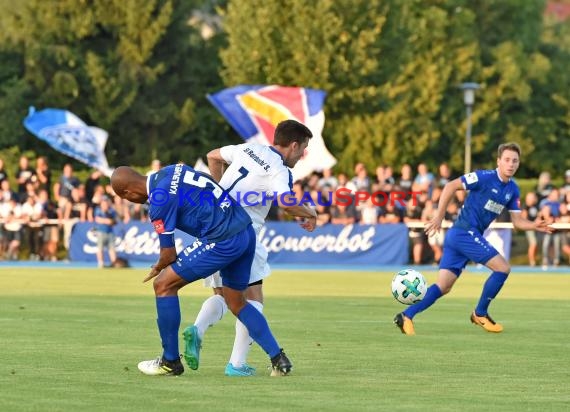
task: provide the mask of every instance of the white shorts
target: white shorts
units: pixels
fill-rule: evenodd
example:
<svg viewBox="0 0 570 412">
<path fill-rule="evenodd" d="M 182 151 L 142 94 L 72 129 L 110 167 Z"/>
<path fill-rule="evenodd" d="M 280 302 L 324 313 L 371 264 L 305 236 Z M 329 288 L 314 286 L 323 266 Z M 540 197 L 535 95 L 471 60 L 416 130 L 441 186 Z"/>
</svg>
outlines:
<svg viewBox="0 0 570 412">
<path fill-rule="evenodd" d="M 445 235 L 444 230 L 440 230 L 436 232 L 432 235 L 433 236 L 428 237 L 428 241 L 429 245 L 434 246 L 443 246 L 444 242 Z"/>
<path fill-rule="evenodd" d="M 259 239 L 256 240 L 256 248 L 249 281 L 249 284 L 259 281 L 269 276 L 271 272 L 269 264 L 267 263 L 268 253 L 264 245 L 260 243 Z M 219 272 L 217 272 L 212 275 L 204 279 L 204 286 L 209 288 L 222 287 L 222 280 Z"/>
</svg>

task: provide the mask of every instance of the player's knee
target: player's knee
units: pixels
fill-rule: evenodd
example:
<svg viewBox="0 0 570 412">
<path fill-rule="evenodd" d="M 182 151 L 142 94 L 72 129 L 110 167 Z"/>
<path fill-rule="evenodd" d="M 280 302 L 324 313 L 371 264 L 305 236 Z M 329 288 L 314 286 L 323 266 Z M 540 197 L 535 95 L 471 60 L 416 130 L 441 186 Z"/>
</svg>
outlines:
<svg viewBox="0 0 570 412">
<path fill-rule="evenodd" d="M 245 299 L 226 299 L 226 303 L 228 307 L 228 308 L 236 317 L 241 311 L 246 303 Z"/>
</svg>

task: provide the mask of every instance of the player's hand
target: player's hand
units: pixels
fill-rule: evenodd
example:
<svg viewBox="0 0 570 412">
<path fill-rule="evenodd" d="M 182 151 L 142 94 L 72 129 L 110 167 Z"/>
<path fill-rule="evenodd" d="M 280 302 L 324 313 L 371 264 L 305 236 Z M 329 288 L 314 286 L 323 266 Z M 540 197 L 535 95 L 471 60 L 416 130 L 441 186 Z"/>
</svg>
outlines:
<svg viewBox="0 0 570 412">
<path fill-rule="evenodd" d="M 145 283 L 151 279 L 159 275 L 161 271 L 155 267 L 155 265 L 153 265 L 152 267 L 151 265 L 151 270 L 150 272 L 143 281 L 143 283 Z"/>
<path fill-rule="evenodd" d="M 542 217 L 538 217 L 534 222 L 535 226 L 535 230 L 542 232 L 549 233 L 554 233 L 556 229 L 551 226 L 549 226 L 553 223 L 553 219 L 550 219 L 546 220 Z"/>
<path fill-rule="evenodd" d="M 311 232 L 315 230 L 317 224 L 316 221 L 316 217 L 313 217 L 309 218 L 305 218 L 302 220 L 301 221 L 300 225 L 301 227 L 309 232 Z"/>
<path fill-rule="evenodd" d="M 429 237 L 435 235 L 441 229 L 442 225 L 443 218 L 437 217 L 437 216 L 425 224 L 424 230 L 425 234 Z"/>
</svg>

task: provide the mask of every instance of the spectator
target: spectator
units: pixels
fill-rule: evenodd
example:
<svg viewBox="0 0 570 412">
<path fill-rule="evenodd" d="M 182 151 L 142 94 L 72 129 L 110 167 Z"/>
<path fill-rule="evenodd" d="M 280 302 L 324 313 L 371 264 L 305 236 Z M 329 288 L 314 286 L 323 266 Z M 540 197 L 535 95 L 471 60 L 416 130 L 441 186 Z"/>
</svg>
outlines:
<svg viewBox="0 0 570 412">
<path fill-rule="evenodd" d="M 561 195 L 563 198 L 570 194 L 570 169 L 565 171 L 565 181 L 563 185 L 560 190 L 561 191 Z"/>
<path fill-rule="evenodd" d="M 25 233 L 25 237 L 29 247 L 30 255 L 30 260 L 39 260 L 41 251 L 41 226 L 38 222 L 42 215 L 42 204 L 37 201 L 37 195 L 34 193 L 28 195 L 25 202 L 21 205 L 22 220 L 26 224 L 22 231 Z M 28 186 L 32 186 L 34 185 L 28 182 Z"/>
<path fill-rule="evenodd" d="M 333 193 L 333 199 L 331 207 L 330 206 L 331 223 L 336 224 L 341 224 L 346 225 L 355 223 L 357 219 L 357 214 L 353 199 L 339 198 L 337 197 L 336 193 Z"/>
<path fill-rule="evenodd" d="M 408 164 L 404 164 L 401 169 L 401 174 L 397 184 L 403 191 L 410 192 L 412 189 L 413 180 L 412 173 L 412 169 L 410 165 Z M 406 199 L 410 199 L 411 195 L 408 195 Z"/>
<path fill-rule="evenodd" d="M 360 211 L 360 216 L 359 223 L 364 224 L 371 225 L 379 223 L 379 207 L 374 204 L 372 197 L 369 197 Z"/>
<path fill-rule="evenodd" d="M 54 222 L 58 217 L 58 209 L 56 203 L 49 198 L 49 192 L 46 190 L 40 190 L 38 197 L 38 201 L 42 206 L 42 219 L 48 219 L 48 223 L 43 226 L 43 233 L 41 259 L 47 261 L 57 261 L 57 251 L 59 240 L 59 225 Z"/>
<path fill-rule="evenodd" d="M 48 164 L 46 156 L 39 156 L 36 161 L 36 169 L 35 174 L 36 172 L 37 179 L 35 183 L 35 188 L 38 193 L 41 190 L 47 190 L 49 195 L 52 186 L 51 177 L 51 171 Z"/>
<path fill-rule="evenodd" d="M 383 224 L 393 224 L 402 223 L 405 210 L 406 209 L 396 208 L 393 202 L 387 201 L 384 207 L 380 211 L 379 222 Z"/>
<path fill-rule="evenodd" d="M 357 163 L 355 167 L 355 175 L 351 181 L 355 187 L 357 191 L 369 191 L 371 186 L 369 177 L 368 177 L 366 168 L 363 163 Z"/>
<path fill-rule="evenodd" d="M 417 265 L 422 264 L 422 257 L 426 240 L 423 227 L 419 228 L 410 228 L 408 231 L 409 237 L 412 243 L 412 255 L 413 263 Z M 423 204 L 419 196 L 414 196 L 416 197 L 407 201 L 406 206 L 404 220 L 405 223 L 421 223 L 422 209 Z"/>
<path fill-rule="evenodd" d="M 0 185 L 3 181 L 8 180 L 9 177 L 7 172 L 5 169 L 4 159 L 0 158 Z"/>
<path fill-rule="evenodd" d="M 11 189 L 9 180 L 5 180 L 1 182 L 0 183 L 0 194 L 4 202 L 8 202 L 11 199 L 17 199 L 17 194 L 13 191 Z"/>
<path fill-rule="evenodd" d="M 153 159 L 151 162 L 150 168 L 146 173 L 147 177 L 148 176 L 151 174 L 156 172 L 161 169 L 161 161 L 158 159 Z"/>
<path fill-rule="evenodd" d="M 521 212 L 523 217 L 530 221 L 535 221 L 539 214 L 538 201 L 538 197 L 535 192 L 528 192 L 525 197 L 525 200 Z M 537 236 L 536 231 L 532 230 L 525 231 L 528 244 L 527 254 L 530 266 L 536 266 Z"/>
<path fill-rule="evenodd" d="M 19 166 L 16 173 L 16 178 L 18 185 L 17 193 L 21 202 L 22 201 L 20 196 L 23 196 L 26 190 L 26 183 L 30 182 L 34 183 L 37 179 L 36 173 L 29 164 L 29 159 L 25 156 L 21 156 L 19 160 Z"/>
<path fill-rule="evenodd" d="M 438 176 L 434 186 L 435 187 L 443 189 L 443 188 L 447 182 L 448 183 L 451 179 L 451 171 L 448 164 L 444 162 L 439 165 L 438 172 Z"/>
<path fill-rule="evenodd" d="M 18 203 L 15 198 L 11 198 L 5 206 L 2 218 L 6 220 L 4 226 L 7 245 L 7 259 L 12 260 L 18 260 L 22 236 L 22 230 L 23 226 L 22 221 L 22 212 L 21 207 Z"/>
<path fill-rule="evenodd" d="M 62 174 L 58 182 L 54 186 L 54 191 L 55 199 L 58 205 L 58 208 L 60 212 L 60 217 L 63 217 L 63 214 L 66 208 L 67 203 L 71 202 L 71 194 L 73 189 L 79 186 L 80 182 L 73 174 L 73 169 L 72 165 L 68 163 L 64 165 Z"/>
<path fill-rule="evenodd" d="M 413 191 L 417 191 L 427 193 L 429 198 L 431 197 L 434 181 L 434 177 L 432 173 L 428 171 L 427 167 L 424 163 L 420 163 L 417 168 L 418 173 L 414 180 L 412 187 Z"/>
<path fill-rule="evenodd" d="M 546 199 L 554 187 L 551 181 L 551 176 L 549 172 L 544 171 L 540 173 L 535 191 L 537 193 L 539 205 L 544 199 Z"/>
<path fill-rule="evenodd" d="M 542 269 L 546 270 L 551 261 L 556 266 L 558 266 L 560 262 L 561 242 L 561 237 L 559 232 L 555 232 L 553 233 L 545 233 L 544 235 L 542 247 Z M 561 215 L 561 204 L 559 200 L 559 192 L 557 189 L 553 188 L 546 199 L 539 203 L 540 213 L 545 220 L 553 219 L 555 223 L 558 221 Z M 552 243 L 552 261 L 550 258 L 550 247 Z"/>
<path fill-rule="evenodd" d="M 324 191 L 334 191 L 337 187 L 338 185 L 338 181 L 336 177 L 332 174 L 332 169 L 324 169 L 322 178 L 319 180 L 318 185 L 319 190 Z"/>
<path fill-rule="evenodd" d="M 101 182 L 102 172 L 98 170 L 93 170 L 85 182 L 85 197 L 87 204 L 87 209 L 86 213 L 87 217 L 87 220 L 92 221 L 93 217 L 93 212 L 96 205 L 94 202 L 94 197 L 97 187 L 101 187 Z"/>
<path fill-rule="evenodd" d="M 100 205 L 94 210 L 95 228 L 97 235 L 97 251 L 96 253 L 98 265 L 100 268 L 104 267 L 104 250 L 107 248 L 111 264 L 116 261 L 115 240 L 113 232 L 113 228 L 117 221 L 117 215 L 114 209 L 112 208 L 110 199 L 106 196 L 102 196 Z"/>
</svg>

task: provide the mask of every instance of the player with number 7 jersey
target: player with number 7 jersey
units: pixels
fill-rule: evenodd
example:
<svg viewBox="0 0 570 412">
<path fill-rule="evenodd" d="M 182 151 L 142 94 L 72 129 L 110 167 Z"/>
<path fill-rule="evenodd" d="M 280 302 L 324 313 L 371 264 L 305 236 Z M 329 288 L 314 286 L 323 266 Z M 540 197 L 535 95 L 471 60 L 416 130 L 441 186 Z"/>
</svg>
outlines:
<svg viewBox="0 0 570 412">
<path fill-rule="evenodd" d="M 316 224 L 316 212 L 312 207 L 298 203 L 292 190 L 293 183 L 291 169 L 304 154 L 312 134 L 306 126 L 294 120 L 286 120 L 276 125 L 273 146 L 268 146 L 253 142 L 222 147 L 208 152 L 208 165 L 213 176 L 235 201 L 241 204 L 253 221 L 253 228 L 258 236 L 264 224 L 273 201 L 287 214 L 301 219 L 301 227 L 308 231 L 313 231 Z M 214 288 L 214 294 L 204 302 L 194 324 L 184 329 L 185 349 L 184 356 L 191 369 L 198 369 L 201 344 L 206 330 L 221 319 L 227 311 L 222 288 L 223 275 L 215 274 L 205 279 L 205 286 Z M 258 237 L 248 288 L 246 294 L 249 303 L 261 313 L 263 309 L 262 282 L 271 273 L 267 262 L 268 252 Z M 253 375 L 256 370 L 245 362 L 252 342 L 247 330 L 241 322 L 237 321 L 233 351 L 224 373 L 229 376 L 247 377 Z"/>
</svg>

